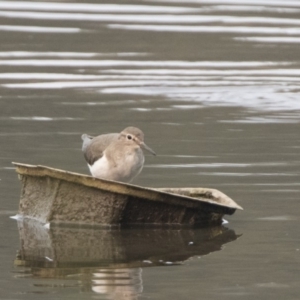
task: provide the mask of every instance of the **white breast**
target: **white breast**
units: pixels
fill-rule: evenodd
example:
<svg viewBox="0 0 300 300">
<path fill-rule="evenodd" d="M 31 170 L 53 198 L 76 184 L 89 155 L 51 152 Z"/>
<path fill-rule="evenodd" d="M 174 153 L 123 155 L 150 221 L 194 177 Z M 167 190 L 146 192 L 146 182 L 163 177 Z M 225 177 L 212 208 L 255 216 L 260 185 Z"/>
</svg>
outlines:
<svg viewBox="0 0 300 300">
<path fill-rule="evenodd" d="M 110 169 L 109 163 L 105 155 L 103 155 L 100 160 L 95 161 L 93 165 L 92 166 L 88 164 L 88 166 L 92 175 L 93 176 L 99 178 L 109 179 L 108 176 Z"/>
</svg>

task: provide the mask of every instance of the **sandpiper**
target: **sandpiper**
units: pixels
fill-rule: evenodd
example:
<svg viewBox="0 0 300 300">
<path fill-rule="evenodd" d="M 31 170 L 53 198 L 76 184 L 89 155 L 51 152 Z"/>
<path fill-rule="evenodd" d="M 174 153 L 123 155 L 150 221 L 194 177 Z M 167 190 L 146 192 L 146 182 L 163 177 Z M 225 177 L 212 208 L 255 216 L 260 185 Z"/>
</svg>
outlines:
<svg viewBox="0 0 300 300">
<path fill-rule="evenodd" d="M 82 136 L 83 143 L 82 148 L 86 160 L 92 176 L 99 178 L 124 182 L 129 182 L 141 172 L 144 162 L 144 155 L 142 149 L 145 149 L 153 155 L 157 155 L 154 151 L 144 143 L 144 135 L 142 131 L 135 127 L 127 127 L 120 133 L 115 133 L 105 134 L 94 137 L 84 134 Z"/>
</svg>

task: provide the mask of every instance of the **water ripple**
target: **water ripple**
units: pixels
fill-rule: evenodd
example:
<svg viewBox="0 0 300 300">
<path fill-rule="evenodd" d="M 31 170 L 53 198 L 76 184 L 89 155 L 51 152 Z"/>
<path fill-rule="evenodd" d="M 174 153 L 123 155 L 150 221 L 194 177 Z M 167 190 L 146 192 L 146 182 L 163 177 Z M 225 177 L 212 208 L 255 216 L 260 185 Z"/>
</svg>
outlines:
<svg viewBox="0 0 300 300">
<path fill-rule="evenodd" d="M 79 28 L 74 28 L 62 27 L 64 28 L 56 27 L 52 27 L 32 26 L 20 26 L 4 25 L 0 25 L 0 31 L 7 31 L 24 32 L 43 33 L 76 33 L 81 32 L 81 29 Z"/>
<path fill-rule="evenodd" d="M 272 61 L 268 55 L 261 61 L 253 55 L 253 60 L 241 61 L 186 59 L 163 60 L 151 52 L 116 52 L 44 51 L 19 51 L 0 51 L 0 65 L 3 69 L 0 75 L 0 86 L 5 89 L 35 90 L 52 89 L 81 89 L 96 94 L 120 94 L 134 96 L 157 97 L 165 99 L 163 104 L 150 108 L 142 103 L 128 109 L 143 112 L 154 110 L 196 110 L 208 106 L 244 107 L 258 111 L 278 111 L 282 110 L 295 111 L 300 110 L 298 95 L 300 88 L 300 72 L 299 63 L 296 57 L 293 62 L 285 55 L 282 60 Z M 188 0 L 183 5 L 181 1 L 171 0 L 151 0 L 146 3 L 136 5 L 126 4 L 70 3 L 15 1 L 0 1 L 0 17 L 2 21 L 0 31 L 31 32 L 33 37 L 41 33 L 69 33 L 84 33 L 89 36 L 105 31 L 110 34 L 123 35 L 123 30 L 130 36 L 132 31 L 155 31 L 161 33 L 168 32 L 181 33 L 188 32 L 207 37 L 207 33 L 214 34 L 218 42 L 223 41 L 238 44 L 241 49 L 252 47 L 268 48 L 283 47 L 292 53 L 300 42 L 300 21 L 296 14 L 300 12 L 300 1 L 254 0 L 246 0 L 241 4 L 234 0 L 212 1 Z M 298 123 L 297 118 L 275 116 L 264 118 L 251 116 L 229 121 L 235 123 Z M 58 20 L 72 22 L 74 27 L 55 27 Z M 103 102 L 91 101 L 79 101 L 76 105 L 103 105 Z M 4 24 L 13 20 L 17 25 Z M 221 122 L 230 122 L 224 118 Z"/>
<path fill-rule="evenodd" d="M 249 42 L 253 42 L 268 43 L 293 43 L 291 44 L 298 43 L 296 44 L 300 43 L 300 37 L 281 37 L 283 36 L 277 37 L 270 37 L 264 36 L 266 37 L 236 37 L 233 39 L 237 40 Z"/>
<path fill-rule="evenodd" d="M 195 10 L 194 8 L 174 6 L 160 6 L 147 5 L 111 4 L 103 4 L 81 3 L 70 3 L 48 2 L 40 2 L 18 1 L 0 1 L 0 9 L 26 10 L 34 10 L 47 11 L 51 10 L 56 11 L 65 11 L 82 12 L 82 11 L 95 13 L 96 12 L 110 12 L 119 13 L 130 12 L 139 13 L 143 12 L 154 13 L 175 13 L 190 12 Z"/>
<path fill-rule="evenodd" d="M 53 52 L 49 51 L 45 52 L 30 51 L 0 51 L 0 57 L 5 57 L 5 58 L 9 57 L 11 58 L 32 57 L 48 57 L 69 58 L 83 58 L 104 57 L 128 57 L 143 56 L 147 56 L 147 53 L 124 52 L 111 53 L 99 53 L 77 52 Z"/>
<path fill-rule="evenodd" d="M 239 34 L 243 33 L 254 34 L 268 34 L 272 35 L 276 34 L 291 35 L 300 35 L 300 28 L 296 27 L 284 27 L 286 28 L 278 27 L 262 27 L 258 26 L 254 27 L 242 26 L 230 26 L 226 27 L 222 26 L 205 26 L 171 25 L 134 25 L 114 24 L 110 24 L 106 26 L 111 29 L 133 30 L 140 31 L 146 31 L 169 32 L 174 32 L 207 33 L 234 33 Z"/>
</svg>

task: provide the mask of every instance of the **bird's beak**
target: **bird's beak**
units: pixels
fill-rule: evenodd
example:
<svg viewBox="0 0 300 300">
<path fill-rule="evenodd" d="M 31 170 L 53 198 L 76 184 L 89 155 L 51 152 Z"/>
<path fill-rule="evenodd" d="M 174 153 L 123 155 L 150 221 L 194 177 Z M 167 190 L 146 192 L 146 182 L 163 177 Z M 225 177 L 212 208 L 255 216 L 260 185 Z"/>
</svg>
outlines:
<svg viewBox="0 0 300 300">
<path fill-rule="evenodd" d="M 152 154 L 152 155 L 156 156 L 156 153 L 149 147 L 143 142 L 141 142 L 140 145 L 142 149 L 146 150 Z"/>
</svg>

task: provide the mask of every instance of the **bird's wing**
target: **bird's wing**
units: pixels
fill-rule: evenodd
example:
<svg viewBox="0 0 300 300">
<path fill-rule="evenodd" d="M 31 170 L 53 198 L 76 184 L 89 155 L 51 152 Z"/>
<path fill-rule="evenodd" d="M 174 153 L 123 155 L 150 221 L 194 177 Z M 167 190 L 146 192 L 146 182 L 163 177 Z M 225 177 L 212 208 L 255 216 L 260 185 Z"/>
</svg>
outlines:
<svg viewBox="0 0 300 300">
<path fill-rule="evenodd" d="M 112 134 L 107 134 L 96 136 L 98 137 L 90 138 L 90 137 L 86 135 L 83 140 L 83 147 L 82 147 L 84 154 L 84 156 L 89 165 L 94 165 L 92 164 L 103 156 L 103 154 L 104 150 L 108 147 L 110 143 L 118 139 L 119 135 L 118 133 L 110 133 Z"/>
</svg>

